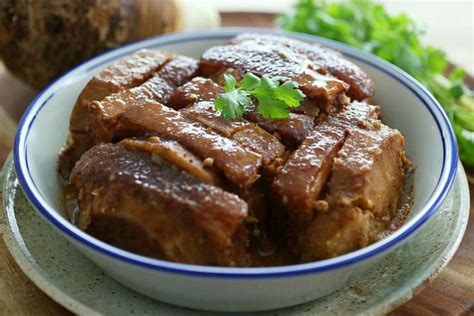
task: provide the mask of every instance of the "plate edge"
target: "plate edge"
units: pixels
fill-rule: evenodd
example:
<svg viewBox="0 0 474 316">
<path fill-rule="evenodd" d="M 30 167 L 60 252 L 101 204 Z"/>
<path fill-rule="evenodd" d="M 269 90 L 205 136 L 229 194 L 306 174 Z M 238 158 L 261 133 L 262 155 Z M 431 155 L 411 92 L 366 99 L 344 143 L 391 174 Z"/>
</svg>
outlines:
<svg viewBox="0 0 474 316">
<path fill-rule="evenodd" d="M 412 299 L 426 287 L 433 282 L 446 267 L 455 255 L 461 243 L 466 232 L 470 214 L 470 206 L 469 183 L 465 171 L 461 162 L 459 160 L 456 177 L 460 179 L 454 181 L 460 183 L 460 196 L 465 198 L 461 200 L 460 212 L 462 212 L 459 219 L 456 223 L 456 227 L 461 227 L 460 234 L 457 235 L 455 239 L 450 242 L 445 249 L 447 249 L 442 257 L 437 258 L 435 262 L 437 267 L 435 270 L 428 273 L 424 273 L 422 277 L 417 277 L 418 285 L 406 287 L 405 290 L 400 290 L 402 294 L 393 299 L 386 302 L 385 306 L 377 306 L 366 311 L 367 314 L 373 315 L 388 314 Z M 466 196 L 461 193 L 464 191 L 468 192 Z M 463 212 L 465 215 L 461 216 Z"/>
<path fill-rule="evenodd" d="M 0 230 L 6 247 L 9 253 L 15 261 L 15 262 L 28 279 L 41 291 L 58 304 L 70 311 L 79 315 L 101 315 L 101 314 L 68 295 L 63 294 L 61 290 L 51 282 L 47 278 L 43 276 L 43 269 L 33 261 L 22 239 L 18 240 L 14 234 L 14 229 L 21 236 L 18 230 L 12 227 L 12 220 L 15 225 L 17 220 L 10 218 L 8 213 L 5 198 L 9 194 L 6 192 L 8 179 L 12 176 L 16 177 L 13 164 L 13 156 L 11 152 L 6 160 L 0 173 L 1 186 L 0 199 Z M 17 189 L 20 189 L 19 184 Z"/>
<path fill-rule="evenodd" d="M 0 179 L 2 179 L 1 195 L 2 199 L 0 209 L 0 219 L 5 218 L 3 237 L 8 250 L 22 271 L 36 286 L 53 300 L 65 308 L 74 313 L 92 315 L 101 315 L 97 312 L 67 295 L 63 294 L 57 287 L 51 284 L 41 273 L 35 274 L 29 271 L 34 270 L 42 271 L 41 267 L 32 263 L 28 255 L 29 251 L 24 249 L 13 233 L 9 217 L 3 200 L 6 194 L 5 190 L 6 182 L 14 169 L 12 158 L 12 154 L 10 154 L 4 165 Z M 461 213 L 455 226 L 461 227 L 461 232 L 455 239 L 447 245 L 444 255 L 436 260 L 436 269 L 417 278 L 417 285 L 405 287 L 405 290 L 399 290 L 402 294 L 397 297 L 375 307 L 365 310 L 364 314 L 376 315 L 388 313 L 410 300 L 429 284 L 438 276 L 451 260 L 457 251 L 465 234 L 469 218 L 469 210 L 470 202 L 468 196 L 461 193 L 468 188 L 467 178 L 463 167 L 459 163 L 456 178 L 460 178 L 455 181 L 460 183 L 460 196 L 465 198 L 461 200 Z M 20 265 L 19 260 L 27 266 Z M 66 303 L 60 300 L 66 298 Z"/>
</svg>

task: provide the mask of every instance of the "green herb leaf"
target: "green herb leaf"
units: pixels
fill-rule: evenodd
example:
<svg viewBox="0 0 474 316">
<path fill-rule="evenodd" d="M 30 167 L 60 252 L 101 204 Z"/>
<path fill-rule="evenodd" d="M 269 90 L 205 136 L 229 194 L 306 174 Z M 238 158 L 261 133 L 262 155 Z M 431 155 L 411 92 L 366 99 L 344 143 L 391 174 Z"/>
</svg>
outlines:
<svg viewBox="0 0 474 316">
<path fill-rule="evenodd" d="M 287 81 L 278 87 L 274 91 L 274 97 L 279 100 L 283 101 L 289 107 L 298 107 L 305 96 L 297 87 L 296 83 L 291 81 Z"/>
<path fill-rule="evenodd" d="M 261 81 L 259 77 L 251 73 L 246 73 L 240 83 L 240 88 L 246 90 L 252 90 L 256 88 L 260 83 Z"/>
<path fill-rule="evenodd" d="M 228 120 L 238 118 L 243 116 L 244 110 L 252 105 L 252 103 L 246 91 L 236 88 L 236 80 L 234 76 L 225 74 L 224 77 L 225 80 L 224 85 L 224 90 L 227 92 L 222 94 L 214 101 L 214 108 L 220 111 L 223 117 Z"/>
<path fill-rule="evenodd" d="M 247 73 L 240 82 L 238 88 L 236 87 L 237 83 L 235 78 L 231 75 L 225 75 L 224 89 L 225 93 L 221 94 L 214 102 L 214 108 L 220 111 L 222 116 L 226 119 L 234 119 L 242 117 L 246 109 L 252 106 L 251 96 L 258 100 L 257 109 L 263 118 L 287 118 L 289 115 L 289 107 L 298 107 L 305 96 L 298 88 L 296 83 L 289 81 L 280 84 L 280 78 L 275 77 L 271 78 L 265 75 L 260 78 L 253 74 Z"/>
<path fill-rule="evenodd" d="M 259 104 L 258 108 L 258 112 L 262 115 L 263 118 L 271 118 L 276 119 L 287 118 L 289 115 L 289 111 L 287 105 L 283 101 L 277 100 L 263 96 L 258 98 Z"/>
<path fill-rule="evenodd" d="M 236 80 L 234 76 L 229 74 L 224 74 L 224 80 L 225 78 L 224 86 L 224 90 L 227 92 L 231 92 L 235 90 L 236 90 Z"/>
</svg>

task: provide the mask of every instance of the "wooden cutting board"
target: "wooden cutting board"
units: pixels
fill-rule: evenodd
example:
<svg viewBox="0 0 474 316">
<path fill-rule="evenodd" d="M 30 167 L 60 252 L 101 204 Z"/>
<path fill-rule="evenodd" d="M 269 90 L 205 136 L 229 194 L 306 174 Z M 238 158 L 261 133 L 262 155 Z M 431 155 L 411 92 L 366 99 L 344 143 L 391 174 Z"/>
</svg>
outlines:
<svg viewBox="0 0 474 316">
<path fill-rule="evenodd" d="M 426 286 L 411 300 L 391 313 L 393 315 L 449 314 L 454 315 L 474 315 L 474 206 L 474 186 L 470 185 L 471 201 L 470 219 L 465 236 L 454 258 L 435 280 L 428 280 Z M 23 273 L 16 264 L 6 248 L 2 238 L 0 238 L 0 315 L 70 315 L 70 313 L 39 290 Z M 0 63 L 0 166 L 12 148 L 12 142 L 16 124 L 27 105 L 34 97 L 37 92 L 24 85 L 7 73 Z M 248 13 L 224 13 L 223 18 L 223 26 L 248 26 L 271 27 L 273 18 L 272 14 Z"/>
</svg>

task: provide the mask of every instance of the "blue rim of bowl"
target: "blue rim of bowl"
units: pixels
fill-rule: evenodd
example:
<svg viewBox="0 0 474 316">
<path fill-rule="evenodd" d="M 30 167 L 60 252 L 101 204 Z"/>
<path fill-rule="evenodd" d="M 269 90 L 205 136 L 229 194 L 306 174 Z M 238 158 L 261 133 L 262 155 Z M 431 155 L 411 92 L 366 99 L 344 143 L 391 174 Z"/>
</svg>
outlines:
<svg viewBox="0 0 474 316">
<path fill-rule="evenodd" d="M 434 214 L 444 200 L 452 185 L 456 174 L 458 161 L 457 144 L 450 122 L 437 100 L 416 80 L 399 68 L 371 54 L 339 42 L 311 35 L 264 28 L 222 28 L 217 30 L 206 30 L 176 33 L 158 36 L 134 42 L 98 55 L 91 59 L 73 68 L 48 86 L 30 103 L 19 124 L 14 145 L 14 158 L 15 168 L 21 185 L 27 197 L 37 210 L 69 238 L 73 239 L 105 256 L 116 258 L 123 262 L 163 272 L 217 278 L 266 278 L 296 276 L 327 271 L 345 267 L 378 255 L 400 243 L 414 232 Z M 26 145 L 29 131 L 38 113 L 61 87 L 67 86 L 69 75 L 86 74 L 98 66 L 128 55 L 139 49 L 146 48 L 154 49 L 166 45 L 183 43 L 189 41 L 224 40 L 243 32 L 251 32 L 282 35 L 309 42 L 316 42 L 338 50 L 348 57 L 373 67 L 396 80 L 412 92 L 426 107 L 436 123 L 443 144 L 443 156 L 441 173 L 434 191 L 415 217 L 391 235 L 365 248 L 337 257 L 309 263 L 278 267 L 256 268 L 237 268 L 202 266 L 177 263 L 141 256 L 109 245 L 81 231 L 65 219 L 43 199 L 29 171 Z M 42 103 L 38 105 L 38 101 L 47 95 Z M 109 57 L 99 62 L 97 60 Z"/>
</svg>

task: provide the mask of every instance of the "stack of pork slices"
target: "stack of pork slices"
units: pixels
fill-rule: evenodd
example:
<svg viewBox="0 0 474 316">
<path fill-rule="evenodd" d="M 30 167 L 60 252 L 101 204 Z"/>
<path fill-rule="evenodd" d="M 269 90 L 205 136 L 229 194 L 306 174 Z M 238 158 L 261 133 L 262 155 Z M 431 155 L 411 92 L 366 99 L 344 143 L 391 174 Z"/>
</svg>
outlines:
<svg viewBox="0 0 474 316">
<path fill-rule="evenodd" d="M 361 69 L 330 49 L 278 36 L 251 34 L 240 34 L 227 45 L 209 48 L 199 60 L 150 50 L 142 50 L 111 65 L 91 80 L 79 96 L 71 115 L 70 137 L 59 157 L 59 171 L 74 190 L 79 209 L 78 226 L 95 237 L 118 247 L 147 256 L 191 264 L 229 266 L 270 266 L 312 261 L 336 256 L 367 246 L 385 233 L 398 213 L 403 196 L 403 185 L 408 163 L 404 153 L 404 139 L 400 132 L 381 123 L 379 107 L 369 104 L 374 88 L 373 83 Z M 294 108 L 288 119 L 263 119 L 255 108 L 247 109 L 242 119 L 226 120 L 213 108 L 213 102 L 222 91 L 224 74 L 232 74 L 238 79 L 248 72 L 296 82 L 306 96 L 300 107 Z"/>
</svg>

